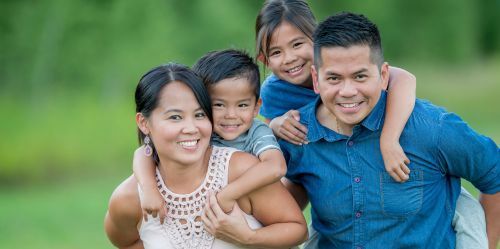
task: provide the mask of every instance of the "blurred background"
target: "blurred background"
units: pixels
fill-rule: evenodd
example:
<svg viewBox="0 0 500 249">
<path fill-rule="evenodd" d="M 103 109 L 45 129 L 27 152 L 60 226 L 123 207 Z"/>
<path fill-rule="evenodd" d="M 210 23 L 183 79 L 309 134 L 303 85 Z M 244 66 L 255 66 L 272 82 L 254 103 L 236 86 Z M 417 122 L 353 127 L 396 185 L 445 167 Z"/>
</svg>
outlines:
<svg viewBox="0 0 500 249">
<path fill-rule="evenodd" d="M 160 0 L 129 1 L 123 0 L 44 0 L 1 0 L 0 8 L 0 248 L 112 248 L 101 227 L 109 196 L 121 180 L 130 175 L 132 154 L 137 145 L 133 94 L 139 77 L 149 69 L 165 62 L 174 61 L 190 65 L 207 51 L 228 48 L 242 48 L 254 54 L 254 29 L 255 19 L 263 1 L 243 0 L 192 0 L 188 1 Z M 500 114 L 498 102 L 500 95 L 500 0 L 444 0 L 400 1 L 396 0 L 356 1 L 337 0 L 333 1 L 309 1 L 318 21 L 341 10 L 348 10 L 364 14 L 377 24 L 381 30 L 386 61 L 411 72 L 417 77 L 417 95 L 457 113 L 479 132 L 500 141 Z M 478 193 L 469 185 L 471 192 Z"/>
</svg>

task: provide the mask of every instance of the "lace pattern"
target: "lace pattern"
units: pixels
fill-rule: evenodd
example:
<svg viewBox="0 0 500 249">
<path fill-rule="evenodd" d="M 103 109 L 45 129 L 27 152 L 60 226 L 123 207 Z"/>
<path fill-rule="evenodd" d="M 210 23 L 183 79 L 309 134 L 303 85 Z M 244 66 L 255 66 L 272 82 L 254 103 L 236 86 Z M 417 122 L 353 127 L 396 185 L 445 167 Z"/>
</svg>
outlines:
<svg viewBox="0 0 500 249">
<path fill-rule="evenodd" d="M 180 249 L 197 248 L 206 249 L 211 248 L 214 237 L 205 230 L 201 217 L 206 199 L 209 191 L 217 192 L 227 184 L 227 169 L 229 160 L 231 155 L 235 150 L 230 148 L 215 147 L 214 145 L 209 162 L 207 173 L 203 182 L 196 190 L 188 194 L 178 194 L 174 193 L 167 188 L 162 179 L 158 167 L 156 170 L 156 176 L 158 187 L 166 202 L 168 212 L 163 227 L 168 235 L 169 239 L 175 248 Z"/>
</svg>

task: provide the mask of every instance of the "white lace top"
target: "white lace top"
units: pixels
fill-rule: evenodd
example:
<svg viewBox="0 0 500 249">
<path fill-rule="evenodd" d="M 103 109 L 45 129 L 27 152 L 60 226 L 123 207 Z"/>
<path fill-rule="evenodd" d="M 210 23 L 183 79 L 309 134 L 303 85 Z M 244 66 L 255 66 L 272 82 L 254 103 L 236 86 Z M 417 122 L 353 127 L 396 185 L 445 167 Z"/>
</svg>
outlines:
<svg viewBox="0 0 500 249">
<path fill-rule="evenodd" d="M 156 176 L 158 187 L 166 202 L 168 213 L 166 218 L 164 224 L 160 224 L 159 218 L 148 217 L 148 222 L 142 222 L 139 228 L 139 233 L 145 249 L 164 249 L 168 248 L 177 249 L 189 249 L 193 248 L 208 249 L 221 249 L 242 248 L 216 239 L 205 230 L 201 217 L 206 200 L 208 191 L 218 192 L 222 188 L 227 185 L 228 179 L 228 170 L 229 160 L 232 154 L 236 150 L 231 148 L 213 146 L 212 153 L 210 158 L 206 177 L 200 186 L 194 192 L 187 194 L 178 194 L 174 193 L 167 188 L 162 179 L 158 169 L 156 171 Z M 252 229 L 259 228 L 263 226 L 252 215 L 246 215 L 247 222 Z M 139 194 L 142 199 L 142 192 L 139 187 Z"/>
</svg>

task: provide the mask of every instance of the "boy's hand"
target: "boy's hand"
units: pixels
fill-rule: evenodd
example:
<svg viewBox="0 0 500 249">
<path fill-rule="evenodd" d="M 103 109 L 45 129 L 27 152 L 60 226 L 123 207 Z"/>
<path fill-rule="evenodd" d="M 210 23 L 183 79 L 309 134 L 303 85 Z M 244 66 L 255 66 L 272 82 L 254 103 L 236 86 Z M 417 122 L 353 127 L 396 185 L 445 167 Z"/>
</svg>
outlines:
<svg viewBox="0 0 500 249">
<path fill-rule="evenodd" d="M 272 130 L 276 136 L 289 142 L 293 144 L 300 145 L 308 143 L 306 135 L 307 133 L 307 128 L 299 122 L 300 118 L 300 113 L 296 110 L 291 110 L 281 116 L 274 118 L 269 125 Z"/>
<path fill-rule="evenodd" d="M 236 202 L 237 201 L 233 198 L 229 197 L 223 189 L 221 192 L 217 193 L 216 198 L 218 205 L 225 213 L 227 213 L 231 212 L 233 207 Z"/>
<path fill-rule="evenodd" d="M 381 146 L 380 144 L 381 151 L 385 166 L 386 171 L 390 174 L 393 179 L 398 182 L 404 182 L 409 179 L 410 170 L 407 165 L 411 162 L 410 161 L 405 154 L 402 148 L 398 142 L 383 142 L 381 139 Z"/>
<path fill-rule="evenodd" d="M 144 190 L 143 198 L 141 198 L 141 203 L 142 213 L 145 221 L 147 221 L 148 215 L 152 215 L 155 219 L 158 215 L 162 225 L 166 216 L 167 210 L 166 206 L 165 201 L 160 193 L 155 187 L 154 189 Z"/>
</svg>

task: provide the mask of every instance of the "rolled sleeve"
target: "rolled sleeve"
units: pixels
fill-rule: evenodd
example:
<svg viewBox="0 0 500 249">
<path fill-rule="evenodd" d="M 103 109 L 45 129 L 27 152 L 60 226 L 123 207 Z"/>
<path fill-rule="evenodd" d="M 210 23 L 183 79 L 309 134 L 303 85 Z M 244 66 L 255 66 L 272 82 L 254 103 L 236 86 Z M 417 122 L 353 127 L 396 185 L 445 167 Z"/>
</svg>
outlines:
<svg viewBox="0 0 500 249">
<path fill-rule="evenodd" d="M 492 194 L 499 192 L 500 188 L 499 167 L 499 158 L 500 152 L 498 147 L 493 140 L 476 132 L 471 128 L 459 117 L 455 114 L 451 113 L 446 113 L 441 116 L 438 137 L 438 157 L 444 167 L 445 173 L 463 178 L 468 180 L 483 193 Z"/>
</svg>

